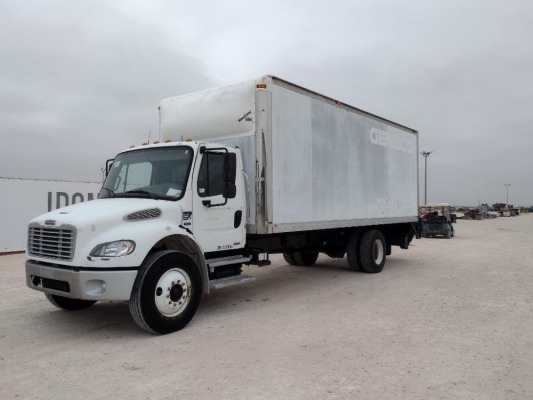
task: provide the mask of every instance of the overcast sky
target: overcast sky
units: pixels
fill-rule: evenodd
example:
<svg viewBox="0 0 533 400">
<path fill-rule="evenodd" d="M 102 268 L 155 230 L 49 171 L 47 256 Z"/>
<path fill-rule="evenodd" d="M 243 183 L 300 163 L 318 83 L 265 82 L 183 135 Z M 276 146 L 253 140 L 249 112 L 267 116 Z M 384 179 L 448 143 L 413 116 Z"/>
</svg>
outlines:
<svg viewBox="0 0 533 400">
<path fill-rule="evenodd" d="M 191 1 L 46 1 L 0 0 L 0 177 L 14 177 L 101 181 L 101 166 L 118 151 L 158 135 L 158 106 L 160 99 L 271 74 L 420 131 L 420 150 L 433 151 L 428 160 L 428 201 L 467 205 L 506 201 L 506 183 L 510 184 L 508 202 L 518 205 L 533 205 L 533 45 L 533 1 L 470 0 L 454 1 L 347 0 Z M 420 156 L 420 194 L 423 202 L 424 184 L 423 160 Z"/>
</svg>

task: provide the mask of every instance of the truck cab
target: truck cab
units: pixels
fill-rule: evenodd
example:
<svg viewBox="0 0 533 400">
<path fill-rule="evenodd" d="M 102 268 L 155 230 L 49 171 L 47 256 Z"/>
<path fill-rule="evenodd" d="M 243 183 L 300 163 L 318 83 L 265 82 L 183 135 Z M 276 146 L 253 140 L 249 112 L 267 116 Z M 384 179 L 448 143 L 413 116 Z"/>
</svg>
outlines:
<svg viewBox="0 0 533 400">
<path fill-rule="evenodd" d="M 239 149 L 219 145 L 193 142 L 152 145 L 130 150 L 119 154 L 109 168 L 107 177 L 102 189 L 99 198 L 145 198 L 173 202 L 182 211 L 177 213 L 183 229 L 197 233 L 197 240 L 204 253 L 225 249 L 237 249 L 245 246 L 245 231 L 242 216 L 246 206 L 243 191 L 244 182 L 241 172 L 237 180 L 237 162 L 242 172 L 241 158 Z"/>
<path fill-rule="evenodd" d="M 31 221 L 28 245 L 28 259 L 26 263 L 27 283 L 31 288 L 43 291 L 54 305 L 69 310 L 87 307 L 101 300 L 130 300 L 136 283 L 142 292 L 142 286 L 150 286 L 152 293 L 138 299 L 132 314 L 140 326 L 155 333 L 164 333 L 177 322 L 164 324 L 165 320 L 179 319 L 186 324 L 193 315 L 201 294 L 209 290 L 210 269 L 207 259 L 210 255 L 227 275 L 239 276 L 242 256 L 217 259 L 217 253 L 242 249 L 246 244 L 244 218 L 246 214 L 245 187 L 240 149 L 213 143 L 191 142 L 171 142 L 139 146 L 118 154 L 108 168 L 107 176 L 97 200 L 59 209 L 43 215 Z M 147 315 L 157 314 L 164 317 L 162 321 L 147 322 Z M 148 312 L 146 302 L 157 309 L 158 313 Z M 138 283 L 144 271 L 146 276 Z M 212 278 L 216 278 L 213 267 Z"/>
</svg>

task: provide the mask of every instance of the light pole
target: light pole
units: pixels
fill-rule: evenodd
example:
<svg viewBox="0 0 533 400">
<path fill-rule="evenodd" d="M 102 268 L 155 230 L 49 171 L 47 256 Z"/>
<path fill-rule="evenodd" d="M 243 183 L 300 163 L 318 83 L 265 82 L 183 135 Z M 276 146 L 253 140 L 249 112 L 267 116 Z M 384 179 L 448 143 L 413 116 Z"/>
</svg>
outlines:
<svg viewBox="0 0 533 400">
<path fill-rule="evenodd" d="M 433 151 L 423 151 L 419 153 L 424 157 L 425 161 L 425 203 L 423 204 L 427 204 L 427 159 L 432 152 Z"/>
<path fill-rule="evenodd" d="M 504 184 L 506 187 L 507 192 L 506 203 L 507 208 L 509 205 L 509 188 L 510 184 Z"/>
</svg>

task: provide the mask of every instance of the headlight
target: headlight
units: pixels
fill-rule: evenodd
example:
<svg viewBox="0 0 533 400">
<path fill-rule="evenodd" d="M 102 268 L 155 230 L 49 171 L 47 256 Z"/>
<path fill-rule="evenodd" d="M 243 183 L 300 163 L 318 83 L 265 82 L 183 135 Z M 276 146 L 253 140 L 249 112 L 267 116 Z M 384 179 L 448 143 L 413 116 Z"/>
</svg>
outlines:
<svg viewBox="0 0 533 400">
<path fill-rule="evenodd" d="M 100 244 L 91 251 L 90 256 L 99 257 L 119 257 L 124 256 L 130 254 L 134 251 L 135 247 L 135 242 L 128 240 L 121 240 L 119 241 L 109 242 Z"/>
</svg>

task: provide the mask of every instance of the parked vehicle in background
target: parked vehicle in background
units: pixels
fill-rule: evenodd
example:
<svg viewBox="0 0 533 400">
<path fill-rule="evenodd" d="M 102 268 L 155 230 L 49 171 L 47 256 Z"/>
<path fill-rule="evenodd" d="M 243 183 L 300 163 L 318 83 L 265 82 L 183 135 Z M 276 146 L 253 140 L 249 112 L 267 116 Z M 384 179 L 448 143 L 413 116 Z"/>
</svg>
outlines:
<svg viewBox="0 0 533 400">
<path fill-rule="evenodd" d="M 440 203 L 438 204 L 430 204 L 420 207 L 422 237 L 428 238 L 429 237 L 433 237 L 442 236 L 448 239 L 455 236 L 454 228 L 452 224 L 456 222 L 455 214 L 452 214 L 450 205 L 447 203 Z"/>
<path fill-rule="evenodd" d="M 497 218 L 501 216 L 502 215 L 498 212 L 492 211 L 488 211 L 487 214 L 487 218 L 491 219 L 493 218 Z"/>
</svg>

